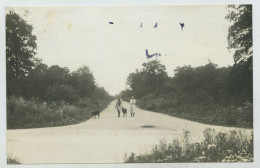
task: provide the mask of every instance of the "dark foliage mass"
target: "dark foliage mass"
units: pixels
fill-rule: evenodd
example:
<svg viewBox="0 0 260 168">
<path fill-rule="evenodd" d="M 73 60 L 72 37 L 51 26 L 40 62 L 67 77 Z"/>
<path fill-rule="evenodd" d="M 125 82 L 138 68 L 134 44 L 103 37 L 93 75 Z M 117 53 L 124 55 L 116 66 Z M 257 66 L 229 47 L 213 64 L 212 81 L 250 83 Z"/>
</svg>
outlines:
<svg viewBox="0 0 260 168">
<path fill-rule="evenodd" d="M 33 27 L 27 23 L 24 19 L 11 10 L 6 16 L 6 31 L 7 83 L 7 128 L 26 128 L 52 126 L 72 124 L 88 119 L 92 110 L 99 109 L 101 110 L 105 108 L 111 100 L 111 97 L 105 89 L 97 86 L 93 75 L 87 66 L 83 66 L 77 70 L 72 72 L 68 68 L 57 66 L 59 65 L 48 66 L 35 57 L 36 53 L 36 36 L 32 34 Z"/>
<path fill-rule="evenodd" d="M 14 12 L 13 11 L 9 11 L 9 12 L 6 16 L 6 53 L 7 69 L 8 79 L 19 79 L 26 76 L 31 69 L 35 66 L 35 62 L 37 61 L 34 56 L 36 53 L 37 46 L 36 43 L 36 36 L 32 34 L 33 27 L 30 25 L 18 15 Z"/>
<path fill-rule="evenodd" d="M 228 8 L 229 11 L 227 15 L 226 14 L 226 19 L 233 23 L 229 28 L 228 41 L 228 48 L 231 49 L 235 49 L 234 58 L 235 63 L 237 63 L 241 61 L 244 61 L 249 58 L 252 57 L 253 53 L 253 48 L 252 50 L 253 45 L 252 30 L 253 32 L 252 25 L 252 5 L 229 5 Z"/>
<path fill-rule="evenodd" d="M 216 64 L 211 63 L 211 62 L 204 66 L 197 67 L 185 66 L 176 68 L 174 77 L 170 77 L 166 74 L 164 66 L 157 61 L 153 61 L 143 64 L 143 69 L 137 71 L 129 75 L 127 82 L 131 89 L 132 90 L 126 90 L 121 92 L 121 96 L 128 101 L 133 94 L 138 99 L 137 103 L 140 108 L 164 113 L 175 116 L 205 123 L 212 124 L 232 126 L 249 127 L 253 127 L 253 111 L 252 100 L 253 96 L 252 71 L 249 67 L 251 59 L 250 59 L 245 63 L 235 64 L 234 66 L 218 68 Z"/>
</svg>

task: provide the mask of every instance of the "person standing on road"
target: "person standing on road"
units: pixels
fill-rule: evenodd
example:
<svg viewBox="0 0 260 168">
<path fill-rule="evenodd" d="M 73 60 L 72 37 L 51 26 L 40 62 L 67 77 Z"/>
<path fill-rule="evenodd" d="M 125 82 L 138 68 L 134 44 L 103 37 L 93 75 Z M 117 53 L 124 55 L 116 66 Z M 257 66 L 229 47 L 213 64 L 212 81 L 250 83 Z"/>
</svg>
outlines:
<svg viewBox="0 0 260 168">
<path fill-rule="evenodd" d="M 135 109 L 136 99 L 135 101 L 134 97 L 133 95 L 130 101 L 130 109 L 131 117 L 134 117 L 135 115 Z"/>
<path fill-rule="evenodd" d="M 117 109 L 118 113 L 118 117 L 120 117 L 120 113 L 122 109 L 122 102 L 120 98 L 118 98 L 118 100 L 116 102 L 115 108 Z"/>
</svg>

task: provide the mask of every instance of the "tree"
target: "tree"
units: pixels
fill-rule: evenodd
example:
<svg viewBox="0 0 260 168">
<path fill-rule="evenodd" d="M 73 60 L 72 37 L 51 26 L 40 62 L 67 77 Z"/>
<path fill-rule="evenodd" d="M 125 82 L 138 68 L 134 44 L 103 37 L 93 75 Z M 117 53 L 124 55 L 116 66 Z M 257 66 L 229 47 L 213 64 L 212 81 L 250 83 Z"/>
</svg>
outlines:
<svg viewBox="0 0 260 168">
<path fill-rule="evenodd" d="M 28 76 L 24 79 L 22 83 L 23 83 L 22 89 L 23 91 L 22 96 L 28 99 L 32 97 L 37 97 L 42 99 L 45 98 L 46 91 L 48 84 L 46 80 L 46 74 L 48 70 L 48 66 L 46 64 L 40 63 L 38 64 L 37 64 L 35 68 L 29 72 Z"/>
<path fill-rule="evenodd" d="M 194 68 L 193 68 L 190 66 L 185 66 L 181 67 L 177 67 L 174 71 L 175 72 L 174 81 L 179 85 L 181 90 L 184 91 L 188 91 L 186 90 L 192 91 L 194 90 L 193 86 L 195 86 L 191 83 L 193 83 L 194 77 Z M 191 85 L 192 87 L 192 88 L 190 87 Z"/>
<path fill-rule="evenodd" d="M 230 75 L 230 89 L 231 93 L 237 95 L 239 102 L 248 100 L 252 102 L 253 96 L 253 85 L 252 58 L 253 54 L 252 39 L 252 5 L 228 5 L 229 12 L 226 17 L 230 21 L 234 23 L 229 27 L 228 41 L 229 49 L 235 49 L 234 58 L 235 64 L 232 68 Z"/>
<path fill-rule="evenodd" d="M 87 66 L 83 66 L 74 72 L 72 74 L 70 81 L 70 85 L 72 85 L 75 89 L 79 90 L 79 95 L 82 97 L 92 97 L 94 95 L 96 87 L 95 82 L 94 76 L 93 75 Z"/>
<path fill-rule="evenodd" d="M 26 76 L 29 72 L 34 67 L 37 60 L 34 56 L 35 56 L 37 47 L 36 40 L 36 36 L 32 34 L 33 27 L 29 24 L 26 21 L 13 11 L 9 11 L 6 15 L 6 49 L 7 71 L 7 78 L 10 79 L 20 79 Z"/>
<path fill-rule="evenodd" d="M 147 88 L 145 84 L 144 77 L 143 78 L 144 73 L 139 71 L 140 70 L 136 70 L 136 72 L 134 73 L 129 74 L 129 75 L 127 79 L 127 85 L 129 85 L 132 91 L 133 95 L 137 98 L 138 98 L 145 95 L 147 91 L 146 92 Z"/>
<path fill-rule="evenodd" d="M 143 96 L 146 94 L 151 93 L 158 94 L 163 92 L 162 88 L 168 76 L 167 75 L 165 66 L 160 63 L 159 61 L 155 60 L 151 61 L 147 62 L 149 63 L 143 63 L 142 66 L 143 66 L 142 70 L 138 70 L 134 73 L 129 74 L 127 81 L 127 83 L 131 88 L 133 92 L 134 96 L 139 97 Z"/>
<path fill-rule="evenodd" d="M 46 93 L 46 100 L 55 102 L 56 101 L 60 101 L 62 100 L 66 102 L 73 103 L 77 102 L 79 99 L 78 91 L 73 88 L 73 87 L 66 85 L 58 85 L 54 84 L 56 85 L 50 86 L 48 87 Z"/>
<path fill-rule="evenodd" d="M 252 5 L 228 5 L 229 13 L 225 16 L 227 17 L 225 18 L 234 23 L 229 27 L 228 40 L 228 48 L 231 49 L 235 49 L 234 58 L 235 63 L 239 63 L 241 61 L 245 61 L 249 58 L 252 57 L 253 52 L 252 49 Z"/>
<path fill-rule="evenodd" d="M 45 74 L 45 79 L 48 84 L 48 85 L 65 84 L 68 79 L 70 75 L 70 70 L 66 67 L 61 67 L 57 65 L 52 65 L 54 66 L 49 67 Z"/>
<path fill-rule="evenodd" d="M 253 77 L 252 68 L 248 68 L 251 66 L 252 62 L 252 56 L 248 61 L 242 64 L 237 64 L 232 67 L 230 74 L 229 85 L 229 89 L 230 93 L 236 97 L 237 101 L 241 103 L 242 102 L 243 103 L 247 101 L 253 102 Z"/>
<path fill-rule="evenodd" d="M 168 77 L 166 71 L 166 67 L 158 61 L 156 60 L 152 60 L 154 61 L 150 61 L 147 63 L 143 63 L 143 67 L 144 77 L 145 84 L 149 92 L 155 92 L 156 94 L 161 93 L 163 84 L 164 84 L 166 78 Z"/>
</svg>

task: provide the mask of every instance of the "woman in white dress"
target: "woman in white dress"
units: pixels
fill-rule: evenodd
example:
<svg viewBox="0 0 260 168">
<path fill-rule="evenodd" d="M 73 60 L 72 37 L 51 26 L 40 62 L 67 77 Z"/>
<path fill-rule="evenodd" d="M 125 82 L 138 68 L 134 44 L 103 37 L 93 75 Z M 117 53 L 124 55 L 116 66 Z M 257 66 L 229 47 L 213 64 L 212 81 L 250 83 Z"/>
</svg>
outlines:
<svg viewBox="0 0 260 168">
<path fill-rule="evenodd" d="M 130 101 L 130 109 L 131 117 L 134 117 L 135 115 L 135 109 L 136 99 L 135 101 L 134 96 L 132 96 L 132 99 Z"/>
</svg>

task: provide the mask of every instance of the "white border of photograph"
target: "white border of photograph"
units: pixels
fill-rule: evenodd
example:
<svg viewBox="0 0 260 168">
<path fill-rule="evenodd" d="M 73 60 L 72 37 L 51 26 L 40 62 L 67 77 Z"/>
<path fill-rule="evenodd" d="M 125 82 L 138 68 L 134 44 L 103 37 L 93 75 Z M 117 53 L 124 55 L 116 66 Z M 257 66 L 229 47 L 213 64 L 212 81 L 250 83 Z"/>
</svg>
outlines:
<svg viewBox="0 0 260 168">
<path fill-rule="evenodd" d="M 137 168 L 142 167 L 142 168 L 149 167 L 161 167 L 165 168 L 176 167 L 195 168 L 208 167 L 225 168 L 223 167 L 232 168 L 243 168 L 260 167 L 260 150 L 260 133 L 259 135 L 260 127 L 260 88 L 259 90 L 260 82 L 260 74 L 259 76 L 260 68 L 260 47 L 259 43 L 260 39 L 260 1 L 256 0 L 123 0 L 54 0 L 0 0 L 0 9 L 1 13 L 0 22 L 0 80 L 0 143 L 0 168 L 5 167 L 42 168 L 81 168 L 85 167 L 98 168 L 105 168 L 110 167 L 116 168 L 120 167 L 127 168 L 133 167 Z M 253 67 L 254 97 L 253 101 L 254 111 L 254 163 L 168 163 L 162 164 L 158 163 L 154 164 L 150 163 L 140 164 L 54 164 L 10 165 L 6 164 L 6 99 L 6 79 L 5 40 L 5 7 L 16 7 L 37 6 L 39 7 L 48 6 L 116 6 L 159 5 L 224 5 L 227 4 L 253 4 Z"/>
</svg>

